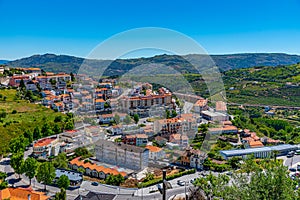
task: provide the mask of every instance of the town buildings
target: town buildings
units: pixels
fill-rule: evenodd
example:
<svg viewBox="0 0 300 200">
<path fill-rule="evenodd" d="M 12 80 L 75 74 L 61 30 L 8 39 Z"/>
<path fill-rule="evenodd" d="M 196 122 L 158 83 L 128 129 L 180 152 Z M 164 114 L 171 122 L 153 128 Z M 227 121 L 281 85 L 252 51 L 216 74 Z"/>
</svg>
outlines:
<svg viewBox="0 0 300 200">
<path fill-rule="evenodd" d="M 126 144 L 138 146 L 146 146 L 148 142 L 148 136 L 145 134 L 137 134 L 133 135 L 126 135 L 122 136 L 122 139 L 121 137 L 123 143 Z"/>
<path fill-rule="evenodd" d="M 110 141 L 102 140 L 98 140 L 95 144 L 95 151 L 96 157 L 98 161 L 110 164 L 115 165 L 134 170 L 142 170 L 148 166 L 149 154 L 149 150 L 144 148 L 138 147 L 137 146 L 120 143 L 115 143 Z"/>
<path fill-rule="evenodd" d="M 291 151 L 299 149 L 297 145 L 283 144 L 284 145 L 271 146 L 267 147 L 251 148 L 244 149 L 228 150 L 221 150 L 220 153 L 223 158 L 227 160 L 233 157 L 238 157 L 245 158 L 248 156 L 252 155 L 257 158 L 270 158 L 274 153 L 275 151 L 277 154 L 277 156 L 284 155 Z"/>
<path fill-rule="evenodd" d="M 10 187 L 2 190 L 0 190 L 0 199 L 3 200 L 46 200 L 50 199 L 50 196 L 48 196 L 43 192 L 34 191 L 31 187 L 25 188 L 17 187 L 19 188 L 14 188 Z"/>
<path fill-rule="evenodd" d="M 120 99 L 120 102 L 121 110 L 129 114 L 138 114 L 141 116 L 145 116 L 143 117 L 149 116 L 149 109 L 153 106 L 159 105 L 160 106 L 170 106 L 172 103 L 172 93 L 170 92 L 165 88 L 160 88 L 157 93 L 153 93 L 152 91 L 147 95 L 143 95 L 139 94 L 140 91 L 136 92 L 135 96 L 124 97 Z"/>
<path fill-rule="evenodd" d="M 87 161 L 83 160 L 79 157 L 74 159 L 69 162 L 69 168 L 75 170 L 82 169 L 86 175 L 97 178 L 104 179 L 110 175 L 119 175 L 119 174 L 126 178 L 127 174 L 126 172 L 119 172 L 117 169 L 105 167 L 92 162 L 93 161 Z"/>
<path fill-rule="evenodd" d="M 54 137 L 46 138 L 41 139 L 34 143 L 33 146 L 33 155 L 36 157 L 41 157 L 46 158 L 50 156 L 57 156 L 59 153 L 60 149 L 59 138 L 55 136 Z"/>
<path fill-rule="evenodd" d="M 160 160 L 165 158 L 165 151 L 161 148 L 154 146 L 149 145 L 144 148 L 147 148 L 149 151 L 149 159 L 152 160 Z"/>
</svg>

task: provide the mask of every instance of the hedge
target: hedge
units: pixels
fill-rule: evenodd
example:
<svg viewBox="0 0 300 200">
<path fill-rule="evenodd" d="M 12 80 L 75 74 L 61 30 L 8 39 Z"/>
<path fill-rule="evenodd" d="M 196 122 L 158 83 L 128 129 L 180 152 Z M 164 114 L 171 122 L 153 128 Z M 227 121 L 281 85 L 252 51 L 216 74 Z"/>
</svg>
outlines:
<svg viewBox="0 0 300 200">
<path fill-rule="evenodd" d="M 176 174 L 168 175 L 166 178 L 166 180 L 170 180 L 186 175 L 195 173 L 197 171 L 194 169 L 190 169 L 192 170 L 187 170 L 180 172 Z M 161 183 L 162 183 L 162 178 L 157 178 L 150 180 L 146 182 L 140 183 L 138 186 L 139 188 L 146 187 L 153 185 L 155 185 Z"/>
</svg>

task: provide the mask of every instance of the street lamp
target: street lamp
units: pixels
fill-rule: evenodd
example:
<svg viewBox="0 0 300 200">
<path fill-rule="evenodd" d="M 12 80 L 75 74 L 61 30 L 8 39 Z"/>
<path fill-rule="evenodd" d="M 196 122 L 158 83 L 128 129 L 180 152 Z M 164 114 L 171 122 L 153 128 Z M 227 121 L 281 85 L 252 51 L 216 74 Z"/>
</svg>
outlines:
<svg viewBox="0 0 300 200">
<path fill-rule="evenodd" d="M 189 199 L 187 197 L 186 189 L 187 181 L 185 181 L 185 200 Z"/>
</svg>

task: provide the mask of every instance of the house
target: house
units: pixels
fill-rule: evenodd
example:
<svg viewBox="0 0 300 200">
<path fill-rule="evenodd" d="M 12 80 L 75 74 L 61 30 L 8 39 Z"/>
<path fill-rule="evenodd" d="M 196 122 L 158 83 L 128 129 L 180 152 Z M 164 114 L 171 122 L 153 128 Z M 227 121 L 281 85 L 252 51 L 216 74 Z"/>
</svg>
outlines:
<svg viewBox="0 0 300 200">
<path fill-rule="evenodd" d="M 137 134 L 133 135 L 128 135 L 122 136 L 122 142 L 125 144 L 133 145 L 138 146 L 143 146 L 147 145 L 148 141 L 148 136 L 145 134 Z"/>
<path fill-rule="evenodd" d="M 99 111 L 105 110 L 104 109 L 105 100 L 103 99 L 95 99 L 95 109 Z"/>
<path fill-rule="evenodd" d="M 206 154 L 203 152 L 199 150 L 196 150 L 191 148 L 187 148 L 184 153 L 180 156 L 179 164 L 183 165 L 181 166 L 191 167 L 197 169 L 197 170 L 202 169 L 203 163 L 206 158 Z"/>
<path fill-rule="evenodd" d="M 218 112 L 227 112 L 227 107 L 225 102 L 221 101 L 217 101 L 216 104 L 216 108 L 214 109 Z"/>
<path fill-rule="evenodd" d="M 149 154 L 149 150 L 144 148 L 126 144 L 120 143 L 116 143 L 109 141 L 99 139 L 95 144 L 95 151 L 96 157 L 98 161 L 130 169 L 135 170 L 142 170 L 148 167 Z"/>
<path fill-rule="evenodd" d="M 135 96 L 125 97 L 124 97 L 120 99 L 120 105 L 122 110 L 127 113 L 132 113 L 132 114 L 136 113 L 139 114 L 144 113 L 148 109 L 153 106 L 157 105 L 164 106 L 168 106 L 172 104 L 172 93 L 165 88 L 159 88 L 158 93 L 157 95 L 153 93 L 149 95 L 145 96 L 146 95 L 140 95 L 140 90 L 136 88 L 136 90 L 133 95 Z"/>
<path fill-rule="evenodd" d="M 160 136 L 156 136 L 155 139 L 155 140 L 159 146 L 165 146 L 168 141 L 166 138 Z"/>
<path fill-rule="evenodd" d="M 40 192 L 34 191 L 31 187 L 25 188 L 17 187 L 19 188 L 8 188 L 1 190 L 0 191 L 0 200 L 22 200 L 46 200 L 50 199 L 50 196 L 47 196 L 44 192 Z"/>
<path fill-rule="evenodd" d="M 152 160 L 160 160 L 165 158 L 165 153 L 163 149 L 155 146 L 151 146 L 149 145 L 144 148 L 147 148 L 149 151 L 149 159 Z"/>
<path fill-rule="evenodd" d="M 115 126 L 111 126 L 110 129 L 112 135 L 119 135 L 123 134 L 123 130 L 122 125 L 113 125 Z"/>
<path fill-rule="evenodd" d="M 174 134 L 178 133 L 183 134 L 183 133 L 187 134 L 191 134 L 191 133 L 195 134 L 197 131 L 197 123 L 196 119 L 193 114 L 182 114 L 177 117 L 168 119 L 156 120 L 154 123 L 154 133 L 158 133 L 161 136 L 167 138 L 169 138 L 170 134 Z"/>
<path fill-rule="evenodd" d="M 19 87 L 21 82 L 22 79 L 25 84 L 31 80 L 31 77 L 28 75 L 15 75 L 11 77 L 10 78 L 9 85 L 15 87 Z"/>
<path fill-rule="evenodd" d="M 198 99 L 194 105 L 193 104 L 193 109 L 195 113 L 199 114 L 203 111 L 208 109 L 208 104 L 207 106 L 208 100 L 206 99 L 199 99 L 199 101 Z"/>
<path fill-rule="evenodd" d="M 110 122 L 114 121 L 114 115 L 112 114 L 101 114 L 103 115 L 99 115 L 99 120 L 100 124 L 109 124 Z"/>
<path fill-rule="evenodd" d="M 60 149 L 60 145 L 58 137 L 52 137 L 48 138 L 43 138 L 37 141 L 33 144 L 33 154 L 35 157 L 39 157 L 46 158 L 50 156 L 57 156 L 59 153 Z"/>
<path fill-rule="evenodd" d="M 82 173 L 81 173 L 77 171 L 62 169 L 57 168 L 55 171 L 56 175 L 55 180 L 53 181 L 57 181 L 60 177 L 60 176 L 64 175 L 67 176 L 70 181 L 70 187 L 79 187 L 81 184 L 83 180 L 83 176 Z"/>
<path fill-rule="evenodd" d="M 116 195 L 114 194 L 101 193 L 97 193 L 89 191 L 86 195 L 81 195 L 81 194 L 77 196 L 74 200 L 112 200 L 116 199 Z"/>
<path fill-rule="evenodd" d="M 178 146 L 187 147 L 188 145 L 188 139 L 187 135 L 181 134 L 171 134 L 169 138 L 169 142 L 172 143 L 180 145 Z"/>
<path fill-rule="evenodd" d="M 246 148 L 251 148 L 264 147 L 263 143 L 262 142 L 258 140 L 259 141 L 250 141 L 247 143 L 245 145 Z"/>
<path fill-rule="evenodd" d="M 229 120 L 229 116 L 227 114 L 219 112 L 215 112 L 207 110 L 206 111 L 202 111 L 201 114 L 201 116 L 205 119 L 209 121 L 219 121 L 219 122 L 223 121 L 227 121 Z"/>
<path fill-rule="evenodd" d="M 82 169 L 86 175 L 97 178 L 104 179 L 110 175 L 122 175 L 123 177 L 127 177 L 127 173 L 123 172 L 119 172 L 119 171 L 113 168 L 110 168 L 98 165 L 88 160 L 81 160 L 80 157 L 78 157 L 70 161 L 69 166 L 71 169 L 75 170 Z"/>
<path fill-rule="evenodd" d="M 236 126 L 230 125 L 224 125 L 223 127 L 217 128 L 208 128 L 208 132 L 212 134 L 237 134 L 238 132 L 238 130 Z"/>
</svg>

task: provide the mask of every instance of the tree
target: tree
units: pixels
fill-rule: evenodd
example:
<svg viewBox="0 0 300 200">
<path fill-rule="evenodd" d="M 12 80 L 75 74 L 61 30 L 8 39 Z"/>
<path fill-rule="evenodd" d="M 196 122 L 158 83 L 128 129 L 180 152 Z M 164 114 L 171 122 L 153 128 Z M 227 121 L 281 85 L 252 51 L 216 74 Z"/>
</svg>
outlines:
<svg viewBox="0 0 300 200">
<path fill-rule="evenodd" d="M 45 123 L 44 123 L 41 130 L 43 138 L 44 137 L 45 137 L 53 135 L 53 132 L 51 127 L 47 122 Z"/>
<path fill-rule="evenodd" d="M 3 172 L 0 172 L 0 190 L 2 190 L 8 187 L 8 184 L 5 180 L 7 176 L 7 174 Z"/>
<path fill-rule="evenodd" d="M 217 176 L 215 176 L 211 174 L 209 174 L 209 175 L 205 177 L 197 178 L 193 184 L 199 187 L 204 193 L 207 197 L 208 199 L 212 199 L 214 197 L 220 197 L 222 194 L 222 192 L 229 181 L 229 177 L 226 175 L 220 174 Z"/>
<path fill-rule="evenodd" d="M 234 157 L 228 160 L 228 164 L 230 165 L 232 169 L 237 169 L 239 167 L 240 163 L 238 162 L 240 162 L 240 158 L 236 157 Z"/>
<path fill-rule="evenodd" d="M 170 117 L 170 112 L 167 108 L 166 113 L 166 119 L 169 119 Z"/>
<path fill-rule="evenodd" d="M 114 117 L 116 124 L 119 124 L 120 122 L 120 116 L 117 114 L 116 113 Z"/>
<path fill-rule="evenodd" d="M 33 134 L 33 139 L 36 140 L 40 138 L 41 138 L 41 132 L 39 128 L 39 127 L 36 126 L 34 129 Z"/>
<path fill-rule="evenodd" d="M 105 179 L 105 183 L 110 185 L 114 185 L 118 186 L 122 183 L 123 183 L 125 179 L 124 178 L 121 174 L 117 174 L 119 175 L 110 175 Z"/>
<path fill-rule="evenodd" d="M 55 122 L 53 129 L 54 134 L 59 134 L 61 131 L 60 126 L 56 123 Z"/>
<path fill-rule="evenodd" d="M 23 79 L 21 79 L 19 86 L 21 90 L 26 90 L 26 87 Z"/>
<path fill-rule="evenodd" d="M 76 149 L 75 150 L 75 154 L 78 158 L 80 156 L 82 158 L 87 158 L 91 156 L 91 153 L 87 150 L 88 149 L 84 147 L 80 147 Z"/>
<path fill-rule="evenodd" d="M 71 77 L 71 81 L 74 82 L 76 80 L 74 75 L 71 71 L 70 75 Z"/>
<path fill-rule="evenodd" d="M 124 117 L 124 123 L 126 124 L 130 124 L 131 123 L 131 119 L 129 115 L 126 115 L 125 119 Z"/>
<path fill-rule="evenodd" d="M 20 176 L 23 172 L 23 168 L 24 160 L 23 161 L 24 153 L 22 152 L 18 152 L 13 154 L 12 154 L 10 162 L 11 167 L 14 169 L 15 173 L 17 173 L 19 175 L 19 179 L 21 178 Z"/>
<path fill-rule="evenodd" d="M 34 158 L 30 158 L 30 157 L 26 159 L 23 166 L 23 172 L 25 173 L 25 177 L 26 175 L 30 180 L 30 184 L 31 186 L 31 181 L 34 176 L 35 176 L 38 165 L 38 163 Z"/>
<path fill-rule="evenodd" d="M 59 168 L 67 169 L 66 168 L 68 167 L 68 163 L 67 158 L 65 153 L 59 153 L 61 154 L 57 154 L 59 155 L 54 159 L 52 163 L 53 163 L 54 167 Z"/>
<path fill-rule="evenodd" d="M 139 115 L 138 114 L 134 114 L 133 118 L 136 124 L 138 123 L 139 119 Z"/>
<path fill-rule="evenodd" d="M 37 177 L 38 182 L 43 183 L 44 185 L 44 190 L 46 190 L 46 184 L 51 184 L 56 175 L 55 172 L 55 168 L 52 163 L 48 162 L 43 162 L 45 163 L 40 164 L 37 170 L 36 179 Z"/>
<path fill-rule="evenodd" d="M 70 121 L 66 122 L 64 129 L 66 130 L 70 130 L 74 129 L 74 125 L 73 121 L 69 120 Z"/>
<path fill-rule="evenodd" d="M 171 117 L 173 118 L 177 116 L 177 112 L 174 110 L 172 110 L 172 114 Z"/>
<path fill-rule="evenodd" d="M 58 191 L 55 195 L 54 200 L 66 200 L 66 190 L 63 188 L 62 187 L 59 193 Z"/>
<path fill-rule="evenodd" d="M 27 138 L 29 143 L 32 143 L 33 141 L 33 133 L 29 130 L 25 130 L 24 135 L 25 138 Z"/>
<path fill-rule="evenodd" d="M 232 181 L 232 184 L 226 187 L 222 196 L 224 200 L 235 199 L 247 200 L 248 199 L 272 199 L 276 200 L 285 199 L 299 199 L 299 194 L 297 190 L 295 190 L 297 183 L 292 180 L 289 176 L 288 171 L 286 166 L 284 166 L 279 162 L 272 160 L 265 160 L 262 166 L 264 170 L 257 169 L 253 171 L 250 177 L 243 174 L 234 174 Z"/>
<path fill-rule="evenodd" d="M 61 175 L 58 180 L 57 183 L 58 187 L 61 188 L 65 189 L 65 190 L 69 187 L 70 183 L 70 181 L 68 177 L 69 176 L 63 175 Z"/>
<path fill-rule="evenodd" d="M 29 143 L 27 138 L 26 138 L 22 135 L 19 136 L 11 140 L 9 144 L 9 148 L 10 152 L 14 154 L 20 152 L 24 152 L 25 148 Z"/>
</svg>

